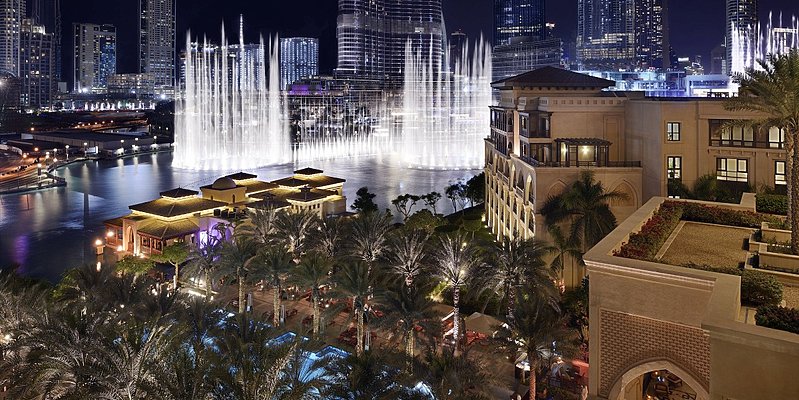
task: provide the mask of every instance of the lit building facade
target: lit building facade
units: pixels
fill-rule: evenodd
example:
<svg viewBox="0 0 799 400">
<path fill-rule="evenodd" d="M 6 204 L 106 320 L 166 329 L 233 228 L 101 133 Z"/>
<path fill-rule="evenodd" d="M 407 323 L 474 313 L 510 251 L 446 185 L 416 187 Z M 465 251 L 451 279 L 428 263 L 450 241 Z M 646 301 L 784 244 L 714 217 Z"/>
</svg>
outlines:
<svg viewBox="0 0 799 400">
<path fill-rule="evenodd" d="M 733 54 L 737 51 L 750 52 L 754 53 L 754 49 L 750 48 L 736 49 L 736 45 L 733 38 L 737 35 L 743 35 L 744 38 L 743 43 L 753 43 L 754 38 L 757 34 L 758 28 L 758 0 L 726 0 L 726 34 L 725 38 L 726 56 L 726 67 L 724 73 L 729 75 L 732 71 L 733 58 L 752 59 L 752 56 Z M 747 35 L 751 40 L 746 40 Z"/>
<path fill-rule="evenodd" d="M 494 0 L 494 45 L 497 46 L 511 44 L 513 38 L 526 38 L 526 40 L 541 40 L 547 37 L 545 4 L 545 0 Z"/>
<path fill-rule="evenodd" d="M 492 53 L 492 66 L 493 80 L 499 80 L 511 77 L 546 66 L 561 66 L 563 62 L 563 42 L 558 38 L 549 38 L 543 40 L 527 41 L 495 46 Z"/>
<path fill-rule="evenodd" d="M 635 11 L 635 0 L 578 0 L 578 24 L 576 45 L 577 49 L 577 59 L 582 69 L 609 69 L 628 68 L 635 64 L 636 45 L 635 24 L 636 20 Z"/>
<path fill-rule="evenodd" d="M 670 67 L 670 59 L 668 37 L 668 0 L 638 0 L 635 5 L 636 21 L 635 25 L 636 53 L 636 61 L 638 66 L 642 68 L 654 68 L 658 69 Z"/>
<path fill-rule="evenodd" d="M 149 98 L 154 96 L 155 92 L 155 80 L 150 74 L 144 73 L 129 73 L 125 74 L 115 74 L 110 76 L 108 80 L 108 94 L 136 98 Z"/>
<path fill-rule="evenodd" d="M 54 70 L 55 82 L 62 80 L 62 46 L 61 48 L 62 36 L 61 0 L 29 0 L 29 14 L 33 24 L 43 26 L 46 32 L 53 35 L 54 45 L 54 55 L 55 63 Z"/>
<path fill-rule="evenodd" d="M 101 25 L 85 23 L 73 25 L 73 73 L 74 91 L 78 93 L 106 93 L 109 77 L 116 73 L 116 28 L 112 25 L 105 24 Z"/>
<path fill-rule="evenodd" d="M 46 32 L 45 26 L 34 25 L 32 20 L 26 19 L 22 22 L 21 39 L 21 47 L 20 68 L 22 84 L 20 106 L 34 109 L 51 107 L 56 85 L 55 61 L 56 49 L 53 33 Z"/>
<path fill-rule="evenodd" d="M 626 219 L 650 198 L 681 195 L 673 192 L 677 182 L 691 188 L 700 178 L 709 174 L 716 177 L 718 184 L 733 191 L 743 191 L 750 187 L 770 186 L 783 191 L 785 186 L 785 133 L 776 128 L 729 128 L 729 121 L 760 118 L 758 114 L 726 111 L 723 98 L 704 98 L 700 99 L 644 97 L 642 93 L 614 93 L 603 90 L 616 85 L 614 81 L 592 77 L 551 67 L 547 67 L 491 84 L 500 92 L 500 103 L 491 109 L 490 139 L 486 139 L 486 221 L 489 228 L 497 237 L 526 238 L 548 236 L 540 211 L 546 199 L 562 193 L 579 177 L 580 172 L 590 170 L 606 189 L 625 193 L 625 198 L 612 201 L 610 206 L 619 221 Z M 573 263 L 567 266 L 562 277 L 564 286 L 578 286 L 586 270 Z"/>
<path fill-rule="evenodd" d="M 291 38 L 280 38 L 280 45 L 279 53 L 280 61 L 280 86 L 281 90 L 285 90 L 289 85 L 299 80 L 319 75 L 318 59 L 319 57 L 319 43 L 317 38 L 299 37 L 293 37 Z"/>
<path fill-rule="evenodd" d="M 176 66 L 176 19 L 175 0 L 139 0 L 139 72 L 149 74 L 155 81 L 156 91 L 170 96 L 174 93 Z"/>
<path fill-rule="evenodd" d="M 26 13 L 26 0 L 0 0 L 0 72 L 8 73 L 18 77 L 20 76 L 20 60 L 21 28 L 22 21 L 25 17 Z"/>
<path fill-rule="evenodd" d="M 413 49 L 421 50 L 425 54 L 430 53 L 434 63 L 441 63 L 444 38 L 442 0 L 339 0 L 337 26 L 338 56 L 337 74 L 347 75 L 365 78 L 373 78 L 401 83 L 404 67 L 406 46 L 409 42 Z"/>
</svg>

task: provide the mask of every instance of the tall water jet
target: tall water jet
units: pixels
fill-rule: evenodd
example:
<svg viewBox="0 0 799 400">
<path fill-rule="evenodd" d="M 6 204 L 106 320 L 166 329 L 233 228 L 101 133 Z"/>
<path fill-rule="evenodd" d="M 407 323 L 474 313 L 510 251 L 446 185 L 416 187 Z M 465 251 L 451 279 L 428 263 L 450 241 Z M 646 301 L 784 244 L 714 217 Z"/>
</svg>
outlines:
<svg viewBox="0 0 799 400">
<path fill-rule="evenodd" d="M 766 59 L 769 54 L 780 55 L 785 54 L 794 49 L 799 49 L 799 20 L 793 15 L 789 24 L 783 24 L 782 14 L 776 24 L 770 12 L 768 23 L 764 25 L 759 24 L 753 29 L 733 25 L 732 44 L 732 60 L 729 60 L 731 74 L 743 73 L 749 68 L 761 69 L 757 61 Z"/>
<path fill-rule="evenodd" d="M 264 62 L 266 53 L 263 37 L 258 45 L 245 45 L 241 32 L 238 46 L 228 46 L 223 27 L 221 43 L 218 47 L 205 40 L 201 43 L 192 43 L 189 34 L 186 43 L 185 78 L 183 90 L 176 104 L 174 165 L 182 168 L 225 170 L 244 169 L 291 162 L 291 145 L 287 122 L 283 117 L 285 101 L 280 94 L 279 81 L 278 42 L 276 37 L 268 46 L 269 62 L 267 80 L 267 67 Z"/>
<path fill-rule="evenodd" d="M 414 48 L 410 42 L 406 45 L 403 96 L 402 121 L 399 155 L 403 163 L 409 167 L 437 169 L 469 169 L 482 167 L 484 160 L 484 140 L 490 122 L 489 109 L 492 100 L 491 89 L 491 46 L 481 39 L 476 43 L 472 55 L 468 46 L 463 47 L 461 57 L 455 60 L 453 72 L 449 72 L 450 54 L 445 50 L 444 60 L 435 60 L 432 49 Z"/>
</svg>

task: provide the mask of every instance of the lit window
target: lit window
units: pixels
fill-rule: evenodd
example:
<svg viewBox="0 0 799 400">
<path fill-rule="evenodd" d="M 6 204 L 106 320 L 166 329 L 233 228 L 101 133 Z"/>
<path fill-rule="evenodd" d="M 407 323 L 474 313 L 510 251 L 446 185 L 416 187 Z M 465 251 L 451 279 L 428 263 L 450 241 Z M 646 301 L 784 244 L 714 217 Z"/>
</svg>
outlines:
<svg viewBox="0 0 799 400">
<path fill-rule="evenodd" d="M 717 179 L 721 180 L 741 182 L 748 182 L 748 159 L 723 158 L 717 158 Z"/>
<path fill-rule="evenodd" d="M 681 122 L 668 122 L 666 127 L 667 133 L 667 141 L 680 141 L 681 126 Z"/>
<path fill-rule="evenodd" d="M 681 174 L 682 166 L 681 164 L 682 160 L 682 156 L 667 156 L 667 175 L 668 179 L 681 179 Z"/>
<path fill-rule="evenodd" d="M 775 161 L 775 185 L 787 185 L 786 178 L 786 161 Z"/>
<path fill-rule="evenodd" d="M 781 128 L 775 127 L 771 127 L 768 132 L 769 136 L 769 148 L 783 148 L 785 140 L 785 131 Z"/>
</svg>

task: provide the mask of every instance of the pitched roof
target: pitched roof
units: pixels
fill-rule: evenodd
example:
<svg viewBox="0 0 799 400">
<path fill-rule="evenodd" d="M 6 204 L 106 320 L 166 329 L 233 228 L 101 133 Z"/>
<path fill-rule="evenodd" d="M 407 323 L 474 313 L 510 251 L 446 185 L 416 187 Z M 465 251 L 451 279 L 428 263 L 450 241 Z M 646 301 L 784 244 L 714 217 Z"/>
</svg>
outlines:
<svg viewBox="0 0 799 400">
<path fill-rule="evenodd" d="M 307 185 L 309 183 L 304 179 L 292 177 L 285 178 L 273 181 L 271 182 L 274 184 L 285 187 L 299 187 Z"/>
<path fill-rule="evenodd" d="M 193 190 L 181 188 L 176 188 L 164 192 L 160 192 L 160 196 L 170 198 L 179 198 L 192 196 L 196 196 L 199 192 Z"/>
<path fill-rule="evenodd" d="M 274 209 L 275 210 L 283 208 L 290 207 L 291 204 L 281 199 L 273 198 L 265 198 L 265 199 L 258 201 L 246 204 L 246 208 L 250 208 L 266 210 Z"/>
<path fill-rule="evenodd" d="M 151 219 L 138 228 L 138 233 L 158 239 L 165 240 L 188 235 L 197 232 L 199 228 L 198 224 L 190 219 L 184 219 L 168 222 Z"/>
<path fill-rule="evenodd" d="M 579 88 L 604 88 L 615 86 L 616 82 L 550 66 L 546 66 L 508 78 L 493 82 L 492 87 L 499 89 L 511 89 L 514 87 L 556 87 Z"/>
<path fill-rule="evenodd" d="M 323 173 L 323 171 L 318 169 L 307 167 L 305 168 L 294 171 L 295 174 L 300 175 L 312 175 L 319 174 Z"/>
<path fill-rule="evenodd" d="M 167 198 L 160 198 L 151 201 L 130 206 L 130 210 L 138 211 L 144 213 L 168 218 L 192 214 L 199 212 L 211 210 L 218 208 L 225 207 L 227 203 L 200 198 L 190 198 L 179 200 L 175 200 Z"/>
<path fill-rule="evenodd" d="M 257 175 L 252 174 L 243 172 L 240 172 L 225 176 L 227 177 L 237 181 L 252 179 L 258 178 L 257 177 Z"/>
</svg>

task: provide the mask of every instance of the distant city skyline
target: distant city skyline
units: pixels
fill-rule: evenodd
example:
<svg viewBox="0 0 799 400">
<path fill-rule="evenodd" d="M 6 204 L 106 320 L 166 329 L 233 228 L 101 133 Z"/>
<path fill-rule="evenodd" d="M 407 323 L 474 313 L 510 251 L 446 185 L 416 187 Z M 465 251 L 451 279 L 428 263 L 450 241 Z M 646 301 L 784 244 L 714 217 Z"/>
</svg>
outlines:
<svg viewBox="0 0 799 400">
<path fill-rule="evenodd" d="M 282 36 L 307 36 L 320 38 L 320 72 L 330 72 L 336 65 L 336 0 L 302 0 L 277 4 L 266 4 L 243 0 L 230 0 L 223 2 L 212 0 L 193 0 L 190 6 L 183 0 L 177 0 L 177 43 L 178 51 L 182 50 L 186 31 L 190 28 L 193 35 L 218 40 L 220 23 L 225 21 L 228 35 L 237 36 L 238 14 L 245 14 L 247 42 L 257 41 L 259 32 L 265 35 L 278 33 Z M 688 3 L 680 0 L 671 0 L 671 43 L 678 56 L 702 55 L 707 65 L 710 50 L 724 40 L 725 20 L 725 0 L 712 0 Z M 63 26 L 70 27 L 73 22 L 110 23 L 118 27 L 118 71 L 123 72 L 136 72 L 138 65 L 138 19 L 129 17 L 137 13 L 138 2 L 121 2 L 111 5 L 105 0 L 62 0 Z M 451 32 L 461 28 L 473 41 L 482 33 L 488 39 L 493 38 L 493 0 L 443 0 L 447 31 Z M 556 24 L 554 34 L 569 42 L 575 36 L 577 22 L 576 1 L 547 1 L 547 20 Z M 767 18 L 769 12 L 799 15 L 799 5 L 793 0 L 760 0 L 760 19 Z M 71 35 L 63 35 L 65 41 L 71 42 Z M 71 43 L 64 43 L 65 48 L 70 48 Z M 209 9 L 214 11 L 209 18 Z"/>
</svg>

